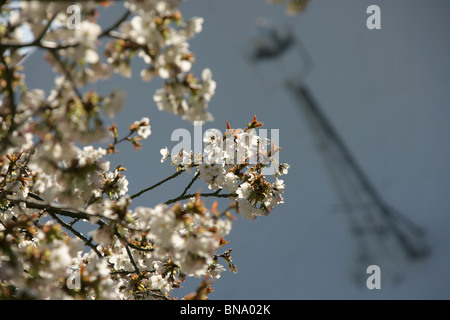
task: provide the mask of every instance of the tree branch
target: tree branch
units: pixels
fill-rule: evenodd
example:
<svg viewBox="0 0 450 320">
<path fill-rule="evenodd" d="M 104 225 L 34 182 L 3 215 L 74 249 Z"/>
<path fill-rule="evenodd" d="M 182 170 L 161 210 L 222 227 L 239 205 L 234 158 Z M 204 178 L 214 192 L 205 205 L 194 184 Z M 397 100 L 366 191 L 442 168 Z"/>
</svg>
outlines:
<svg viewBox="0 0 450 320">
<path fill-rule="evenodd" d="M 45 210 L 46 212 L 58 214 L 62 216 L 70 217 L 75 219 L 79 219 L 88 220 L 92 217 L 95 217 L 95 215 L 80 211 L 75 211 L 60 207 L 54 204 L 43 203 L 32 200 L 26 200 L 21 198 L 11 197 L 7 197 L 7 200 L 11 202 L 16 204 L 18 203 L 22 203 L 26 204 L 27 208 L 34 209 Z"/>
<path fill-rule="evenodd" d="M 193 184 L 199 177 L 200 176 L 200 172 L 201 171 L 197 172 L 191 181 L 186 187 L 180 196 L 184 196 L 187 192 L 189 189 Z"/>
<path fill-rule="evenodd" d="M 220 188 L 218 191 L 211 193 L 199 193 L 200 197 L 208 197 L 227 198 L 235 197 L 238 195 L 234 193 L 228 194 L 220 194 L 218 193 L 222 190 Z M 166 201 L 165 204 L 169 204 L 174 203 L 181 200 L 185 200 L 196 196 L 198 194 L 185 194 L 187 195 L 179 196 L 176 198 Z"/>
<path fill-rule="evenodd" d="M 109 33 L 115 29 L 123 22 L 128 18 L 131 13 L 128 9 L 122 16 L 122 17 L 118 19 L 115 23 L 103 31 L 99 36 L 99 38 L 109 35 Z"/>
<path fill-rule="evenodd" d="M 31 41 L 27 43 L 7 43 L 9 42 L 4 43 L 0 43 L 0 47 L 4 47 L 6 49 L 10 48 L 13 49 L 18 49 L 26 47 L 43 47 L 41 43 L 42 40 L 45 35 L 50 27 L 55 18 L 56 18 L 57 14 L 55 14 L 48 20 L 46 25 L 41 32 L 36 38 Z"/>
<path fill-rule="evenodd" d="M 40 44 L 41 41 L 47 32 L 55 18 L 56 18 L 57 14 L 55 14 L 48 20 L 47 24 L 41 32 L 36 38 L 33 42 L 36 44 Z"/>
<path fill-rule="evenodd" d="M 103 257 L 103 256 L 92 242 L 92 238 L 88 239 L 85 237 L 79 232 L 72 227 L 71 224 L 68 224 L 61 220 L 55 213 L 51 212 L 49 212 L 50 216 L 54 219 L 61 225 L 65 228 L 70 231 L 76 236 L 80 239 L 88 246 L 101 258 Z"/>
<path fill-rule="evenodd" d="M 140 274 L 140 271 L 135 261 L 129 248 L 128 244 L 125 244 L 125 248 L 132 264 L 135 269 L 135 272 L 138 274 Z"/>
<path fill-rule="evenodd" d="M 147 188 L 142 190 L 135 194 L 129 197 L 132 199 L 133 199 L 143 194 L 144 193 L 149 191 L 176 177 L 185 171 L 183 170 L 179 170 L 181 171 L 178 171 L 167 178 Z"/>
<path fill-rule="evenodd" d="M 99 214 L 93 213 L 89 213 L 79 210 L 74 210 L 59 206 L 56 204 L 51 204 L 40 201 L 28 200 L 22 198 L 16 197 L 6 197 L 7 200 L 15 204 L 23 203 L 30 209 L 36 209 L 43 210 L 49 213 L 52 213 L 80 220 L 85 220 L 90 221 L 91 218 L 98 218 L 100 219 L 95 223 L 100 226 L 104 226 L 107 222 L 100 220 L 101 219 L 105 219 L 111 222 L 114 222 L 134 231 L 143 232 L 126 224 L 121 221 L 106 217 Z"/>
</svg>

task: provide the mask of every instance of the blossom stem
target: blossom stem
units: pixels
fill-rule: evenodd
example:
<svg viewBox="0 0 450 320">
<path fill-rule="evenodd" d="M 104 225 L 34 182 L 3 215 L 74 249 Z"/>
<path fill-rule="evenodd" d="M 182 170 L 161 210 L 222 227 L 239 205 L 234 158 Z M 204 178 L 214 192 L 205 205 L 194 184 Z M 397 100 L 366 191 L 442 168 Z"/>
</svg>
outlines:
<svg viewBox="0 0 450 320">
<path fill-rule="evenodd" d="M 114 138 L 113 146 L 114 144 L 114 146 L 124 141 L 130 141 L 130 137 L 133 135 L 133 131 L 130 131 L 127 135 L 120 139 Z"/>
</svg>

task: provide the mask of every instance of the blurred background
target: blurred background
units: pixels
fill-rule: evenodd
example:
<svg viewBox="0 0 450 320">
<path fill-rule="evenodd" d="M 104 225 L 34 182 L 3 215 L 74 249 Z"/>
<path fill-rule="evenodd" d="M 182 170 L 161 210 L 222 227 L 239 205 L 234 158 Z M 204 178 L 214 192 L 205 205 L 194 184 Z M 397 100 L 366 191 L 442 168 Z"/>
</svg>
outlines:
<svg viewBox="0 0 450 320">
<path fill-rule="evenodd" d="M 312 0 L 304 12 L 294 16 L 286 15 L 284 5 L 270 5 L 261 0 L 246 1 L 232 0 L 186 0 L 180 8 L 185 18 L 196 16 L 204 17 L 203 31 L 190 43 L 197 60 L 193 70 L 197 76 L 206 66 L 212 70 L 218 88 L 208 108 L 216 120 L 202 127 L 225 130 L 227 119 L 234 128 L 245 127 L 255 113 L 266 129 L 279 129 L 280 161 L 290 164 L 289 174 L 285 176 L 285 203 L 277 207 L 269 216 L 250 221 L 238 217 L 228 238 L 238 273 L 224 272 L 216 284 L 210 299 L 450 299 L 450 142 L 450 19 L 450 3 L 445 0 L 422 1 L 418 0 L 336 1 Z M 286 79 L 300 77 L 314 99 L 384 202 L 425 231 L 423 238 L 413 238 L 421 246 L 424 242 L 431 251 L 418 259 L 409 259 L 395 241 L 384 244 L 366 230 L 355 232 L 348 210 L 350 203 L 344 203 L 329 173 L 323 144 L 334 145 L 332 140 L 318 140 L 318 130 L 312 130 L 311 119 L 305 116 L 305 105 L 286 86 Z M 151 118 L 152 134 L 143 144 L 143 150 L 135 152 L 130 145 L 120 145 L 120 155 L 111 157 L 111 168 L 121 163 L 126 167 L 130 195 L 161 180 L 175 171 L 168 163 L 161 164 L 159 150 L 167 145 L 171 149 L 177 142 L 170 141 L 173 130 L 184 127 L 193 133 L 193 126 L 175 116 L 158 111 L 152 97 L 162 81 L 142 82 L 138 73 L 142 66 L 137 59 L 133 61 L 134 73 L 130 80 L 115 75 L 110 81 L 96 83 L 95 90 L 107 93 L 116 87 L 127 90 L 127 107 L 115 120 L 123 137 L 132 122 L 144 116 Z M 262 16 L 268 24 L 287 26 L 308 52 L 312 62 L 307 78 L 302 75 L 302 58 L 295 46 L 275 58 L 265 61 L 249 60 L 256 20 Z M 54 77 L 47 64 L 42 62 L 42 52 L 36 51 L 25 62 L 27 87 L 51 89 Z M 133 205 L 152 206 L 180 194 L 192 177 L 186 175 L 134 200 Z M 366 26 L 367 6 L 377 4 L 381 10 L 381 30 L 369 30 Z M 381 290 L 368 290 L 366 268 L 373 263 L 381 267 Z M 115 5 L 101 12 L 98 22 L 107 27 L 120 16 L 123 8 L 120 0 Z M 335 166 L 345 180 L 353 172 L 345 162 Z M 373 218 L 383 221 L 375 203 L 368 203 Z M 196 281 L 190 281 L 176 296 L 181 296 L 195 288 Z M 369 239 L 375 251 L 364 251 L 363 239 Z M 387 238 L 396 232 L 389 224 L 384 230 Z M 207 189 L 203 183 L 197 183 L 193 187 Z M 394 224 L 402 229 L 406 224 L 400 221 Z M 368 215 L 362 209 L 352 214 Z"/>
</svg>

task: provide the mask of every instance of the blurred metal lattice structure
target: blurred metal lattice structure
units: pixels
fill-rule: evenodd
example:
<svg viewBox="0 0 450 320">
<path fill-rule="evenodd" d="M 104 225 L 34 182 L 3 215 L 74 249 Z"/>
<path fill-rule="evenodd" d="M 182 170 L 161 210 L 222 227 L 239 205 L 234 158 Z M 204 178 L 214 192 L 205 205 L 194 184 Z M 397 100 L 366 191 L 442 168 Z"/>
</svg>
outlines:
<svg viewBox="0 0 450 320">
<path fill-rule="evenodd" d="M 271 30 L 269 24 L 258 25 L 258 41 L 251 41 L 256 44 L 254 52 L 258 53 L 270 51 L 271 55 L 263 54 L 255 54 L 251 56 L 252 61 L 258 61 L 278 58 L 290 47 L 296 46 L 300 57 L 299 65 L 302 67 L 297 78 L 287 80 L 285 86 L 295 99 L 316 140 L 320 153 L 323 158 L 336 191 L 342 202 L 345 214 L 349 217 L 351 234 L 355 237 L 357 247 L 357 254 L 355 274 L 358 282 L 368 275 L 364 274 L 368 265 L 374 264 L 379 265 L 384 270 L 388 269 L 388 273 L 393 281 L 399 280 L 402 264 L 425 257 L 429 254 L 430 250 L 425 241 L 423 230 L 386 203 L 378 191 L 371 182 L 329 120 L 321 109 L 304 80 L 312 65 L 310 57 L 302 44 L 289 30 L 284 29 L 283 35 L 289 34 L 289 46 L 284 45 L 277 48 L 276 43 L 283 43 L 282 39 L 276 40 L 279 28 Z"/>
</svg>

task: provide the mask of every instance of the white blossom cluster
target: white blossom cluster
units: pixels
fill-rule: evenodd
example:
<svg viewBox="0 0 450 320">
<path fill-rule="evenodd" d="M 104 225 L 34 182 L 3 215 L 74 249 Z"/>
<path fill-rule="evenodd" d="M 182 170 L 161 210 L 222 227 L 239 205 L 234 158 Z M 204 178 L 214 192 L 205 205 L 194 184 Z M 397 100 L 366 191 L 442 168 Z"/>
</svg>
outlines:
<svg viewBox="0 0 450 320">
<path fill-rule="evenodd" d="M 13 293 L 13 297 L 17 299 L 66 299 L 74 297 L 68 290 L 67 283 L 74 271 L 78 275 L 80 283 L 84 288 L 95 287 L 97 293 L 93 290 L 88 290 L 77 294 L 82 294 L 89 298 L 116 299 L 120 298 L 118 286 L 110 276 L 110 270 L 106 259 L 101 259 L 92 252 L 83 254 L 84 245 L 81 239 L 68 237 L 62 230 L 60 226 L 52 221 L 45 223 L 42 228 L 30 229 L 29 234 L 12 229 L 13 222 L 9 219 L 17 218 L 25 226 L 24 216 L 16 212 L 21 210 L 17 208 L 0 213 L 2 224 L 0 228 L 0 238 L 2 242 L 0 260 L 0 287 L 3 297 Z"/>
<path fill-rule="evenodd" d="M 189 172 L 195 167 L 200 179 L 208 184 L 208 188 L 212 190 L 219 190 L 224 189 L 231 194 L 230 199 L 236 201 L 239 212 L 243 217 L 252 220 L 261 215 L 268 215 L 275 206 L 283 202 L 284 182 L 278 177 L 288 173 L 289 165 L 285 163 L 277 163 L 277 153 L 279 149 L 273 145 L 269 148 L 270 143 L 269 139 L 262 139 L 257 134 L 256 128 L 263 125 L 255 118 L 245 130 L 227 129 L 223 137 L 218 130 L 207 131 L 203 139 L 204 145 L 204 154 L 195 154 L 184 149 L 179 153 L 171 155 L 167 147 L 161 150 L 162 157 L 161 162 L 171 157 L 171 164 Z M 275 182 L 270 183 L 262 173 L 262 169 L 273 165 Z"/>
<path fill-rule="evenodd" d="M 134 56 L 141 58 L 147 66 L 139 72 L 143 81 L 149 81 L 158 76 L 165 80 L 164 86 L 155 93 L 154 99 L 159 109 L 179 115 L 189 121 L 210 121 L 214 118 L 207 110 L 209 101 L 215 92 L 215 83 L 208 68 L 203 71 L 201 79 L 197 79 L 190 71 L 196 57 L 189 49 L 188 41 L 202 30 L 203 18 L 195 17 L 185 21 L 177 8 L 182 1 L 131 0 L 123 2 L 130 18 L 121 22 L 115 30 L 103 30 L 94 20 L 98 1 L 55 1 L 45 2 L 33 0 L 31 1 L 22 1 L 20 13 L 12 10 L 9 23 L 13 25 L 24 25 L 33 32 L 35 39 L 39 39 L 43 47 L 50 49 L 57 48 L 59 59 L 55 58 L 54 51 L 46 52 L 46 58 L 56 70 L 61 72 L 65 65 L 74 63 L 77 67 L 69 71 L 56 87 L 53 95 L 62 98 L 68 96 L 61 94 L 62 86 L 71 86 L 66 83 L 68 76 L 75 85 L 84 85 L 108 78 L 115 72 L 130 78 L 132 74 L 130 63 Z M 109 97 L 99 97 L 99 104 L 110 117 L 122 109 L 124 102 L 124 92 L 116 89 Z M 66 8 L 70 5 L 81 7 L 85 17 L 76 28 L 70 29 L 65 26 L 69 18 Z M 20 42 L 23 29 L 17 28 L 8 35 L 8 43 Z M 98 51 L 102 38 L 110 38 L 105 49 L 106 61 L 102 61 Z"/>
<path fill-rule="evenodd" d="M 202 30 L 203 18 L 195 17 L 185 22 L 180 13 L 176 8 L 181 1 L 128 1 L 126 5 L 136 16 L 121 25 L 119 36 L 121 40 L 111 43 L 107 49 L 108 62 L 114 66 L 114 70 L 125 76 L 131 76 L 131 70 L 127 59 L 123 59 L 128 51 L 138 51 L 138 54 L 148 66 L 141 71 L 140 75 L 144 81 L 151 81 L 155 75 L 167 80 L 162 89 L 158 89 L 153 97 L 158 109 L 178 115 L 191 122 L 198 121 L 212 121 L 213 117 L 207 110 L 209 101 L 215 92 L 215 83 L 212 79 L 211 70 L 205 69 L 202 73 L 201 80 L 197 79 L 190 71 L 195 58 L 194 54 L 189 51 L 189 40 Z"/>
<path fill-rule="evenodd" d="M 231 231 L 231 220 L 229 215 L 207 210 L 199 198 L 194 198 L 182 205 L 178 204 L 171 207 L 165 204 L 160 204 L 154 207 L 137 207 L 134 211 L 128 210 L 129 199 L 125 197 L 117 201 L 105 201 L 103 215 L 111 219 L 120 217 L 121 213 L 126 215 L 129 222 L 128 228 L 121 231 L 123 235 L 106 225 L 90 233 L 110 265 L 112 278 L 118 281 L 116 288 L 119 299 L 134 299 L 138 293 L 140 298 L 156 297 L 148 293 L 157 292 L 163 295 L 169 294 L 186 277 L 207 277 L 211 283 L 219 278 L 221 273 L 225 268 L 218 262 L 216 251 L 225 243 L 223 239 Z M 138 269 L 141 276 L 139 280 L 140 289 L 137 293 L 133 287 L 137 280 L 135 274 Z M 226 260 L 230 270 L 235 271 L 235 266 L 231 263 L 231 259 Z M 125 238 L 130 247 L 124 245 Z M 95 214 L 91 219 L 96 220 Z M 121 274 L 120 280 L 116 277 Z"/>
</svg>

